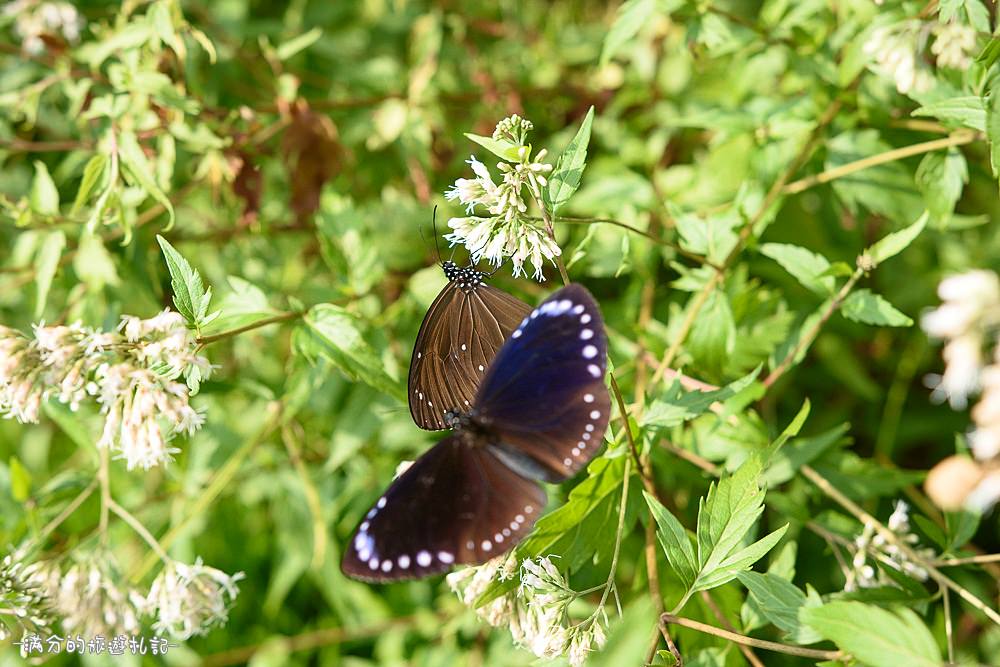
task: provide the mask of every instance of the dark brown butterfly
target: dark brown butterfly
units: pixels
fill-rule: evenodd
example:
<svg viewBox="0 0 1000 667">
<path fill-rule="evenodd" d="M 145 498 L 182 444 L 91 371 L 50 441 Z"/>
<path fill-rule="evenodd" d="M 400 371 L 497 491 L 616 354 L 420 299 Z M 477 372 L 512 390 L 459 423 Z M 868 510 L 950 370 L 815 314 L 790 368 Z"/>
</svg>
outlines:
<svg viewBox="0 0 1000 667">
<path fill-rule="evenodd" d="M 546 504 L 546 494 L 537 481 L 559 482 L 578 472 L 598 452 L 609 420 L 610 398 L 605 383 L 607 344 L 603 322 L 596 302 L 584 287 L 574 284 L 558 291 L 522 320 L 490 364 L 468 409 L 446 413 L 444 422 L 455 431 L 424 454 L 391 484 L 362 520 L 343 554 L 342 571 L 353 578 L 380 583 L 441 573 L 456 563 L 479 564 L 510 549 L 530 531 Z"/>
<path fill-rule="evenodd" d="M 428 430 L 440 430 L 447 427 L 445 416 L 448 412 L 462 412 L 468 410 L 484 372 L 505 340 L 531 309 L 529 305 L 499 289 L 486 285 L 486 275 L 472 267 L 461 268 L 449 260 L 440 264 L 449 282 L 437 296 L 424 317 L 413 350 L 408 380 L 408 401 L 411 414 L 418 427 Z"/>
</svg>

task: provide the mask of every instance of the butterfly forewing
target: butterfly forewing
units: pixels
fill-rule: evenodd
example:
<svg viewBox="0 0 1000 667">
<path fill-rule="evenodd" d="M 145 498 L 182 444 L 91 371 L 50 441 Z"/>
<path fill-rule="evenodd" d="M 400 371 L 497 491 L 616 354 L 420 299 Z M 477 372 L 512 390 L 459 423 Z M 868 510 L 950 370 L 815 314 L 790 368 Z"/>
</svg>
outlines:
<svg viewBox="0 0 1000 667">
<path fill-rule="evenodd" d="M 569 477 L 583 467 L 599 450 L 609 420 L 610 400 L 604 381 L 607 359 L 607 342 L 603 323 L 597 304 L 587 290 L 578 285 L 571 285 L 555 293 L 530 314 L 515 330 L 495 358 L 480 386 L 475 402 L 477 419 L 491 428 L 503 449 L 529 457 L 542 466 L 545 480 L 556 481 Z"/>
<path fill-rule="evenodd" d="M 503 463 L 470 432 L 450 436 L 436 445 L 399 476 L 365 516 L 345 550 L 341 568 L 348 576 L 369 581 L 391 581 L 425 576 L 445 571 L 457 563 L 480 563 L 502 553 L 528 533 L 545 505 L 546 495 L 538 484 L 521 476 Z"/>
<path fill-rule="evenodd" d="M 408 381 L 408 397 L 411 414 L 417 426 L 430 430 L 446 429 L 444 416 L 448 411 L 464 412 L 469 410 L 480 380 L 506 338 L 531 309 L 528 305 L 501 290 L 485 285 L 482 274 L 471 268 L 460 269 L 446 262 L 444 268 L 449 281 L 432 304 L 423 321 L 414 346 Z"/>
</svg>

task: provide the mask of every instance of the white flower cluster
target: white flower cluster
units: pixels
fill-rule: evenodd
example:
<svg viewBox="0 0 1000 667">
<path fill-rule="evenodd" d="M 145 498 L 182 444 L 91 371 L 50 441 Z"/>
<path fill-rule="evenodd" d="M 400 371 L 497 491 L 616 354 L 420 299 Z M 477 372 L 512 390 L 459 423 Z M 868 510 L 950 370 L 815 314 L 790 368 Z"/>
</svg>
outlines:
<svg viewBox="0 0 1000 667">
<path fill-rule="evenodd" d="M 893 581 L 869 564 L 869 559 L 873 558 L 922 582 L 929 578 L 926 569 L 911 561 L 895 544 L 891 543 L 880 533 L 875 533 L 875 525 L 866 522 L 861 534 L 855 540 L 855 551 L 852 562 L 852 569 L 848 572 L 844 590 L 849 591 L 880 586 L 893 585 Z M 887 527 L 904 542 L 910 545 L 916 545 L 920 538 L 910 530 L 909 509 L 905 502 L 897 501 L 894 510 L 887 523 Z M 922 556 L 933 557 L 934 553 L 930 548 L 916 551 Z"/>
<path fill-rule="evenodd" d="M 892 79 L 898 91 L 902 94 L 928 92 L 934 85 L 933 75 L 922 59 L 923 43 L 927 40 L 923 35 L 923 22 L 913 19 L 891 26 L 875 29 L 864 46 L 865 53 L 874 59 L 873 70 L 878 74 Z"/>
<path fill-rule="evenodd" d="M 980 399 L 970 412 L 975 426 L 967 437 L 974 459 L 964 456 L 952 456 L 939 463 L 928 474 L 925 487 L 932 500 L 944 510 L 957 510 L 963 508 L 978 512 L 986 511 L 1000 499 L 1000 348 L 997 344 L 997 328 L 1000 324 L 1000 279 L 992 271 L 976 270 L 947 278 L 940 283 L 938 292 L 944 303 L 923 317 L 920 324 L 929 335 L 947 341 L 943 350 L 946 366 L 943 375 L 927 377 L 933 389 L 932 397 L 941 400 L 948 399 L 953 408 L 965 408 L 970 394 L 980 391 Z"/>
<path fill-rule="evenodd" d="M 21 635 L 28 633 L 38 633 L 52 624 L 52 610 L 46 593 L 35 578 L 37 566 L 33 564 L 25 564 L 20 553 L 6 555 L 0 563 L 0 641 L 5 641 L 11 634 L 12 626 L 16 626 Z"/>
<path fill-rule="evenodd" d="M 944 23 L 936 21 L 927 22 L 916 19 L 910 19 L 896 24 L 875 29 L 864 46 L 865 53 L 873 59 L 872 69 L 877 73 L 893 80 L 898 91 L 903 94 L 928 92 L 934 85 L 934 78 L 924 53 L 930 36 L 935 37 L 930 49 L 937 67 L 964 71 L 970 66 L 977 51 L 977 35 L 975 30 L 967 25 L 955 22 Z"/>
<path fill-rule="evenodd" d="M 121 584 L 123 578 L 110 555 L 101 558 L 89 557 L 73 564 L 63 574 L 57 564 L 51 561 L 40 562 L 34 580 L 44 588 L 55 612 L 62 620 L 62 627 L 68 633 L 75 633 L 89 637 L 98 635 L 109 636 L 138 634 L 141 628 L 139 619 L 144 599 L 136 589 Z"/>
<path fill-rule="evenodd" d="M 167 310 L 147 320 L 125 315 L 120 326 L 124 333 L 96 331 L 77 323 L 67 326 L 34 325 L 32 338 L 0 325 L 0 415 L 25 423 L 38 422 L 41 402 L 52 395 L 75 411 L 88 398 L 94 399 L 105 416 L 105 424 L 98 446 L 118 451 L 130 470 L 136 467 L 148 468 L 166 462 L 175 450 L 167 445 L 176 433 L 192 433 L 202 425 L 204 417 L 189 404 L 189 387 L 178 380 L 184 375 L 191 384 L 209 376 L 211 367 L 206 359 L 196 354 L 196 341 L 179 314 Z"/>
<path fill-rule="evenodd" d="M 560 248 L 540 225 L 526 216 L 527 206 L 523 194 L 524 188 L 536 202 L 542 202 L 542 191 L 547 183 L 546 176 L 553 168 L 542 161 L 547 152 L 543 149 L 532 159 L 530 146 L 524 144 L 525 136 L 531 128 L 531 123 L 515 115 L 500 122 L 494 134 L 494 140 L 503 140 L 517 147 L 517 159 L 496 164 L 503 176 L 499 185 L 494 181 L 487 166 L 473 157 L 468 161 L 476 177 L 471 179 L 459 178 L 445 195 L 447 199 L 460 201 L 471 215 L 478 207 L 486 209 L 490 217 L 471 216 L 450 219 L 448 225 L 453 231 L 444 237 L 453 245 L 462 243 L 469 250 L 473 263 L 484 259 L 498 267 L 508 256 L 512 261 L 514 277 L 525 273 L 524 263 L 531 260 L 536 280 L 543 280 L 542 270 L 545 258 L 552 261 L 561 254 Z"/>
<path fill-rule="evenodd" d="M 0 568 L 0 595 L 9 590 L 19 591 L 22 597 L 20 619 L 30 620 L 35 626 L 50 626 L 52 617 L 61 617 L 63 630 L 89 637 L 139 634 L 143 616 L 151 616 L 157 632 L 170 634 L 180 640 L 203 634 L 227 622 L 229 609 L 240 591 L 234 583 L 244 577 L 242 572 L 231 575 L 203 564 L 200 557 L 191 565 L 169 560 L 144 596 L 137 588 L 124 584 L 111 553 L 103 551 L 90 554 L 63 572 L 55 561 L 43 561 L 25 566 L 17 566 L 21 558 L 16 554 L 7 557 Z M 4 608 L 5 596 L 0 596 L 0 611 Z"/>
<path fill-rule="evenodd" d="M 239 592 L 235 582 L 244 577 L 242 571 L 230 576 L 220 570 L 206 566 L 199 557 L 192 566 L 175 561 L 168 562 L 161 573 L 154 581 L 147 597 L 145 610 L 157 617 L 153 627 L 159 632 L 168 633 L 184 641 L 192 636 L 206 634 L 211 628 L 225 624 L 228 619 L 228 611 Z"/>
<path fill-rule="evenodd" d="M 494 627 L 508 625 L 515 643 L 529 650 L 538 657 L 549 659 L 564 657 L 575 667 L 583 664 L 594 647 L 602 647 L 606 641 L 605 629 L 599 619 L 600 610 L 580 623 L 571 625 L 567 608 L 578 596 L 548 557 L 522 561 L 519 571 L 520 585 L 517 590 L 475 609 L 477 615 Z M 503 580 L 513 578 L 517 572 L 517 563 L 512 555 L 497 557 L 481 566 L 463 569 L 448 575 L 447 580 L 452 589 L 470 608 L 495 579 Z"/>
<path fill-rule="evenodd" d="M 36 55 L 42 53 L 46 47 L 43 36 L 60 34 L 68 43 L 75 43 L 79 40 L 85 21 L 75 7 L 70 2 L 38 2 L 34 0 L 15 0 L 2 7 L 5 16 L 15 16 L 14 31 L 21 40 L 22 48 L 26 53 Z"/>
</svg>

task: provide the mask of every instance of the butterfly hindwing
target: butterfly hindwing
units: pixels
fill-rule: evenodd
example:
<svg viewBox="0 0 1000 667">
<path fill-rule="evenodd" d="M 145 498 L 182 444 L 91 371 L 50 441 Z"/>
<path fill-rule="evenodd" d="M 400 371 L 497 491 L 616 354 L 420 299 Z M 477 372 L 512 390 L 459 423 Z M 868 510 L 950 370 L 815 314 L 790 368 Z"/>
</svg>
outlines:
<svg viewBox="0 0 1000 667">
<path fill-rule="evenodd" d="M 347 545 L 342 562 L 342 571 L 351 577 L 369 581 L 384 582 L 426 576 L 448 570 L 455 563 L 480 563 L 502 553 L 529 532 L 546 503 L 545 493 L 537 483 L 523 477 L 502 462 L 473 433 L 459 433 L 442 440 L 399 476 L 366 515 Z"/>
<path fill-rule="evenodd" d="M 610 399 L 604 380 L 607 364 L 607 340 L 599 308 L 585 288 L 575 284 L 559 290 L 533 311 L 515 330 L 496 356 L 481 384 L 474 403 L 478 419 L 491 428 L 504 449 L 529 457 L 544 468 L 543 478 L 551 482 L 565 479 L 581 469 L 599 450 L 609 419 Z"/>
<path fill-rule="evenodd" d="M 408 380 L 408 398 L 411 414 L 417 426 L 429 430 L 446 429 L 445 413 L 449 411 L 463 412 L 469 410 L 480 380 L 506 338 L 531 309 L 528 305 L 503 291 L 485 284 L 483 275 L 471 268 L 460 269 L 447 262 L 443 267 L 450 280 L 433 302 L 422 323 L 414 347 Z"/>
</svg>

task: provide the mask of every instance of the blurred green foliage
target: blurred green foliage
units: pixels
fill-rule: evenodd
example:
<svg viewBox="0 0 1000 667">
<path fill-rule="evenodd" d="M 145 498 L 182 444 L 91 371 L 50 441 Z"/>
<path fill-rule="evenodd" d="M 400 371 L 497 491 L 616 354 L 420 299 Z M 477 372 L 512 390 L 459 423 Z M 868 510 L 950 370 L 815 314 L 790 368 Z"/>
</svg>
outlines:
<svg viewBox="0 0 1000 667">
<path fill-rule="evenodd" d="M 989 662 L 1000 655 L 998 626 L 952 593 L 945 608 L 936 582 L 888 571 L 893 584 L 845 595 L 842 563 L 863 524 L 801 473 L 804 464 L 884 524 L 900 497 L 912 504 L 921 545 L 948 557 L 1000 551 L 996 516 L 941 515 L 918 490 L 925 470 L 964 446 L 968 416 L 931 402 L 922 378 L 943 366 L 934 346 L 915 325 L 943 276 L 970 268 L 996 268 L 1000 253 L 996 172 L 1000 129 L 995 8 L 977 0 L 878 2 L 630 0 L 620 7 L 585 1 L 473 3 L 366 0 L 359 2 L 79 2 L 80 37 L 64 26 L 19 24 L 46 3 L 15 1 L 0 21 L 0 323 L 26 332 L 38 321 L 114 329 L 124 313 L 146 318 L 169 306 L 188 317 L 216 369 L 191 402 L 207 416 L 200 432 L 178 440 L 174 462 L 145 472 L 110 463 L 110 491 L 177 559 L 246 574 L 227 626 L 169 651 L 166 664 L 522 665 L 533 659 L 504 632 L 481 623 L 439 579 L 374 587 L 344 579 L 338 558 L 351 531 L 403 461 L 414 459 L 440 437 L 415 428 L 403 402 L 410 350 L 422 317 L 443 283 L 430 221 L 463 214 L 441 196 L 470 156 L 495 159 L 463 134 L 490 135 L 497 121 L 515 112 L 535 123 L 530 141 L 553 162 L 596 108 L 580 190 L 559 208 L 555 232 L 571 277 L 596 294 L 607 322 L 614 369 L 647 470 L 647 506 L 638 474 L 626 499 L 620 491 L 628 448 L 620 421 L 612 421 L 610 449 L 577 478 L 550 491 L 552 513 L 518 552 L 520 557 L 555 555 L 576 591 L 601 586 L 608 577 L 620 506 L 625 509 L 615 590 L 626 620 L 609 600 L 610 644 L 591 663 L 640 664 L 651 650 L 657 611 L 690 596 L 675 559 L 686 548 L 716 549 L 697 517 L 738 483 L 748 500 L 733 550 L 771 534 L 778 543 L 753 574 L 707 582 L 712 596 L 692 595 L 681 616 L 787 644 L 827 639 L 869 664 L 902 664 L 893 647 L 860 645 L 835 622 L 862 612 L 879 631 L 911 633 L 904 647 L 933 663 L 947 658 L 945 609 L 958 661 Z M 0 541 L 13 547 L 33 537 L 96 477 L 102 417 L 93 403 L 74 412 L 51 398 L 38 425 L 0 421 Z M 95 547 L 101 501 L 94 494 L 47 538 L 44 555 L 68 557 Z M 108 530 L 117 562 L 134 584 L 148 586 L 158 561 L 130 526 L 112 516 Z M 689 666 L 746 663 L 735 643 L 688 628 L 670 629 Z M 962 66 L 944 66 L 932 45 L 947 24 L 966 26 L 976 38 Z M 997 608 L 997 571 L 968 566 L 946 572 L 988 607 Z M 552 266 L 543 284 L 498 273 L 494 283 L 534 304 L 560 282 Z M 704 397 L 662 375 L 667 367 L 723 389 Z M 910 45 L 913 73 L 885 71 L 886 53 Z M 775 449 L 757 483 L 741 465 Z M 648 591 L 647 552 L 657 559 L 660 591 Z M 767 664 L 797 664 L 811 659 L 758 651 Z M 593 610 L 599 593 L 578 600 L 580 617 Z M 741 470 L 710 489 L 713 474 Z"/>
</svg>

